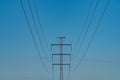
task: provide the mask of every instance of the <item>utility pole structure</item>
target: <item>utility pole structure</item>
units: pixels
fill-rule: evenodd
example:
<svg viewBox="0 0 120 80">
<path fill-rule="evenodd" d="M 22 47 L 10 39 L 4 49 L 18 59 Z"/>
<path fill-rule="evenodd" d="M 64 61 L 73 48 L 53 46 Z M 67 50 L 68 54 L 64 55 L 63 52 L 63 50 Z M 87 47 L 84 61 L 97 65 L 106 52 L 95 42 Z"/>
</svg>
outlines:
<svg viewBox="0 0 120 80">
<path fill-rule="evenodd" d="M 51 44 L 51 50 L 53 46 L 57 46 L 61 49 L 59 49 L 60 51 L 61 52 L 52 54 L 52 63 L 53 77 L 54 80 L 54 66 L 59 66 L 60 71 L 59 75 L 60 73 L 59 78 L 59 80 L 64 80 L 64 66 L 68 66 L 69 68 L 69 72 L 70 70 L 70 63 L 64 63 L 64 59 L 63 61 L 64 57 L 65 56 L 69 56 L 69 57 L 71 61 L 71 54 L 69 53 L 64 53 L 63 48 L 63 46 L 71 46 L 71 50 L 72 48 L 72 44 L 64 44 L 63 41 L 66 37 L 58 37 L 56 38 L 60 39 L 60 43 L 58 44 Z M 60 58 L 59 63 L 53 63 L 54 57 L 55 56 L 59 56 Z"/>
</svg>

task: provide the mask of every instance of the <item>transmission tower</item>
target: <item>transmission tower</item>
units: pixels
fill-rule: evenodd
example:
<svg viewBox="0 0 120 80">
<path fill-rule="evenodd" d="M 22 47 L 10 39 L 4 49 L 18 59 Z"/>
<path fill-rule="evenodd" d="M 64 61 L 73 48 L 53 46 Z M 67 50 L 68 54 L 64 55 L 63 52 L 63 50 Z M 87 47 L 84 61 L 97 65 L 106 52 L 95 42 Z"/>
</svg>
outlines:
<svg viewBox="0 0 120 80">
<path fill-rule="evenodd" d="M 53 46 L 55 47 L 59 47 L 59 53 L 53 53 L 52 55 L 52 63 L 53 77 L 54 80 L 54 69 L 55 67 L 53 66 L 59 66 L 60 73 L 59 74 L 59 80 L 64 80 L 64 66 L 68 66 L 70 72 L 70 62 L 69 63 L 65 63 L 64 60 L 64 56 L 68 56 L 69 58 L 69 60 L 71 60 L 71 53 L 64 53 L 63 47 L 66 46 L 71 47 L 71 51 L 72 49 L 72 44 L 64 44 L 63 41 L 66 37 L 57 37 L 60 41 L 60 43 L 58 44 L 51 44 L 51 48 L 52 50 Z M 58 56 L 60 60 L 59 61 L 58 63 L 54 63 L 53 60 L 54 62 L 54 57 L 55 57 Z"/>
</svg>

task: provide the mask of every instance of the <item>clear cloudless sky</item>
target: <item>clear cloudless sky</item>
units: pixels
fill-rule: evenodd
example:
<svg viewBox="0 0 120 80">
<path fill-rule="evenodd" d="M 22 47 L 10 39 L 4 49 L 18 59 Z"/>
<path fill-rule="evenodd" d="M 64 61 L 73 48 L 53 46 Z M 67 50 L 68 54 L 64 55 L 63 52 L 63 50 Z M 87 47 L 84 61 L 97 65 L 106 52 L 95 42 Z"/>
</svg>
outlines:
<svg viewBox="0 0 120 80">
<path fill-rule="evenodd" d="M 52 75 L 47 73 L 44 69 L 43 65 L 42 65 L 36 50 L 33 43 L 23 12 L 19 0 L 0 0 L 0 80 L 52 80 Z M 87 54 L 82 62 L 79 66 L 77 70 L 71 72 L 71 80 L 120 80 L 120 0 L 111 0 L 99 29 L 96 34 L 91 46 L 88 51 Z M 69 43 L 73 44 L 73 47 L 77 46 L 75 44 L 77 40 L 80 35 L 81 28 L 84 23 L 88 10 L 90 3 L 91 0 L 36 0 L 36 3 L 40 17 L 42 26 L 48 46 L 50 49 L 50 44 L 53 43 L 58 43 L 58 39 L 55 38 L 58 36 L 65 36 L 67 37 L 65 41 L 65 43 Z M 77 65 L 89 41 L 99 19 L 102 11 L 105 5 L 106 0 L 100 0 L 99 4 L 96 11 L 95 16 L 92 22 L 91 27 L 88 34 L 81 52 L 79 52 L 76 58 L 71 62 L 73 70 L 76 64 Z M 27 2 L 26 0 L 23 1 L 26 11 L 26 12 L 29 17 L 30 22 L 33 28 L 33 23 L 31 18 L 30 13 Z M 44 56 L 41 51 L 40 47 L 40 51 L 46 65 L 49 71 L 51 71 L 51 63 L 50 63 L 46 61 Z M 45 48 L 45 49 L 50 60 L 51 58 L 50 54 L 51 54 L 50 50 L 49 50 Z M 96 0 L 94 0 L 94 2 L 92 7 L 92 11 L 96 1 Z M 33 2 L 34 1 L 30 0 L 31 1 L 32 9 L 33 7 Z M 74 49 L 72 54 L 74 55 Z M 36 36 L 35 32 L 34 35 Z"/>
</svg>

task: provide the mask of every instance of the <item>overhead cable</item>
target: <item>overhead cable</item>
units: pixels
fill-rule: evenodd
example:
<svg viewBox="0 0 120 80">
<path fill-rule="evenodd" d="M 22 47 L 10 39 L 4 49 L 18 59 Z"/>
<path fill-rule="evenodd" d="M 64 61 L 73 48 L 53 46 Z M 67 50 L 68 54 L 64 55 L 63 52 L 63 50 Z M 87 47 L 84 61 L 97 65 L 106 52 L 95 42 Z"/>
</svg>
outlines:
<svg viewBox="0 0 120 80">
<path fill-rule="evenodd" d="M 40 59 L 45 70 L 45 71 L 49 73 L 49 72 L 46 66 L 40 53 L 39 49 L 37 45 L 37 43 L 34 36 L 31 25 L 30 24 L 29 20 L 26 13 L 23 3 L 23 2 L 24 1 L 20 0 L 20 3 L 25 17 L 26 21 L 28 25 L 29 30 L 31 34 L 33 41 L 34 44 Z"/>
<path fill-rule="evenodd" d="M 39 24 L 39 28 L 41 32 L 41 33 L 43 36 L 43 40 L 45 44 L 45 47 L 48 48 L 49 51 L 48 45 L 46 41 L 45 35 L 42 27 L 40 18 L 39 14 L 35 0 L 33 0 L 33 2 L 35 10 Z"/>
<path fill-rule="evenodd" d="M 79 66 L 80 64 L 83 60 L 86 55 L 87 52 L 90 47 L 93 40 L 95 36 L 97 31 L 99 28 L 103 18 L 107 9 L 110 2 L 110 0 L 107 0 L 105 7 L 100 18 L 100 20 L 99 20 L 95 30 L 89 43 L 87 47 L 80 60 L 78 64 L 75 68 L 74 70 L 76 70 Z"/>
<path fill-rule="evenodd" d="M 74 53 L 78 54 L 82 47 L 86 38 L 88 32 L 90 28 L 92 22 L 95 15 L 96 10 L 98 6 L 99 0 L 97 0 L 94 8 L 89 22 L 87 26 L 84 34 L 83 35 L 82 41 L 81 42 L 76 52 Z M 76 55 L 71 59 L 75 59 L 75 56 L 78 56 Z"/>
<path fill-rule="evenodd" d="M 29 0 L 27 0 L 28 2 L 28 3 L 32 17 L 34 25 L 38 38 L 41 45 L 42 50 L 46 60 L 49 62 L 47 55 L 42 42 L 39 32 L 37 28 L 37 26 L 34 15 L 32 9 L 31 5 Z"/>
</svg>

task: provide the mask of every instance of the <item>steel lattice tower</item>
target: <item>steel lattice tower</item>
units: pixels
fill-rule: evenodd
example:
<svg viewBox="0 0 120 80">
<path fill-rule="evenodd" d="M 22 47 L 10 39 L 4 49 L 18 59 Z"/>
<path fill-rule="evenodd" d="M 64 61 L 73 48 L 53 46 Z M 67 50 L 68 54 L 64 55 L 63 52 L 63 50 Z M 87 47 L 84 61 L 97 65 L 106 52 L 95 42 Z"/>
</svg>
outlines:
<svg viewBox="0 0 120 80">
<path fill-rule="evenodd" d="M 51 50 L 53 46 L 58 46 L 60 48 L 60 52 L 58 53 L 53 53 L 52 56 L 52 63 L 53 77 L 54 80 L 54 66 L 59 66 L 60 72 L 59 80 L 64 80 L 64 66 L 68 66 L 70 71 L 70 63 L 64 63 L 63 58 L 64 60 L 64 56 L 69 56 L 69 57 L 71 61 L 71 54 L 69 53 L 64 53 L 63 50 L 63 46 L 67 46 L 71 47 L 72 50 L 72 44 L 65 44 L 63 43 L 63 39 L 67 38 L 65 37 L 58 37 L 56 38 L 60 39 L 60 43 L 58 44 L 51 44 Z M 60 58 L 59 63 L 53 63 L 54 58 L 53 60 L 54 56 L 59 56 Z"/>
</svg>

